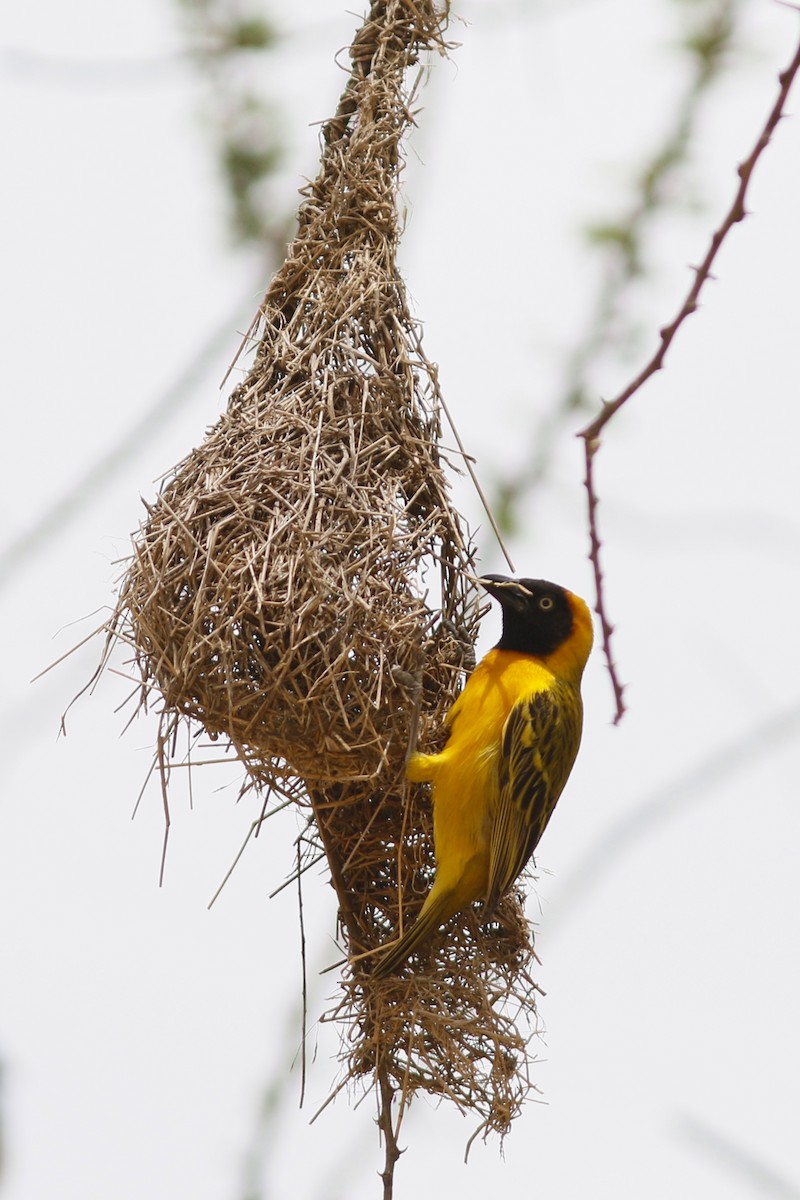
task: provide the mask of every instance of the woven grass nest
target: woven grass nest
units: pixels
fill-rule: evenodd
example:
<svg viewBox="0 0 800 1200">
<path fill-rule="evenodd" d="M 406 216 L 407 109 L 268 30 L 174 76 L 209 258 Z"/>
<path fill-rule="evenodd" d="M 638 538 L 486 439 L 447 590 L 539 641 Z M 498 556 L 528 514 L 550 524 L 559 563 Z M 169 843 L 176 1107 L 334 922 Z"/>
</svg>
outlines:
<svg viewBox="0 0 800 1200">
<path fill-rule="evenodd" d="M 395 263 L 400 140 L 412 117 L 405 75 L 425 51 L 444 51 L 445 14 L 428 2 L 375 0 L 351 47 L 351 74 L 336 115 L 323 127 L 321 172 L 304 193 L 296 235 L 259 311 L 255 363 L 206 440 L 172 471 L 139 529 L 110 630 L 134 649 L 143 706 L 159 695 L 164 730 L 199 726 L 235 747 L 255 788 L 289 796 L 311 812 L 337 894 L 345 951 L 350 957 L 336 1014 L 343 1022 L 346 1077 L 381 1078 L 406 1099 L 421 1088 L 479 1116 L 481 1128 L 505 1132 L 530 1087 L 528 1042 L 535 1020 L 529 934 L 518 898 L 507 896 L 492 927 L 481 927 L 477 912 L 461 913 L 402 976 L 373 983 L 362 955 L 393 935 L 401 909 L 408 924 L 428 888 L 433 868 L 430 803 L 425 789 L 406 786 L 402 775 L 412 726 L 419 717 L 419 740 L 426 748 L 441 739 L 443 718 L 471 665 L 478 618 L 470 541 L 450 499 L 441 449 L 437 373 L 425 356 Z"/>
</svg>

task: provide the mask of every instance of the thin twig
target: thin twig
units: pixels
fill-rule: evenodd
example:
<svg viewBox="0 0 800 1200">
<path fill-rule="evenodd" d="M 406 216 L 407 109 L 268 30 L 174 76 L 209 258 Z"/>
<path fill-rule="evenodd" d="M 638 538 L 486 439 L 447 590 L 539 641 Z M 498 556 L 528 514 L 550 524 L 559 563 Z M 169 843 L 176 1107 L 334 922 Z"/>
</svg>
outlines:
<svg viewBox="0 0 800 1200">
<path fill-rule="evenodd" d="M 754 169 L 784 113 L 784 108 L 790 89 L 800 67 L 800 41 L 789 65 L 779 76 L 780 90 L 751 153 L 737 168 L 739 183 L 733 200 L 721 223 L 712 235 L 706 255 L 700 265 L 694 268 L 694 280 L 675 318 L 660 330 L 658 347 L 650 359 L 635 378 L 612 400 L 603 403 L 597 416 L 577 435 L 584 440 L 586 465 L 584 482 L 587 492 L 590 545 L 589 557 L 593 567 L 596 593 L 596 611 L 600 617 L 604 652 L 614 692 L 616 706 L 615 723 L 619 721 L 624 713 L 623 687 L 619 679 L 611 648 L 612 625 L 607 616 L 603 592 L 603 573 L 600 558 L 601 543 L 597 520 L 598 498 L 594 483 L 593 462 L 601 443 L 600 435 L 608 423 L 653 374 L 662 368 L 667 353 L 678 331 L 688 317 L 696 311 L 702 288 L 712 276 L 712 267 L 723 243 L 733 227 L 747 216 L 745 200 Z"/>
<path fill-rule="evenodd" d="M 515 573 L 515 567 L 502 535 L 498 522 L 473 466 L 473 459 L 467 452 L 448 406 L 442 394 L 439 392 L 438 399 L 456 441 L 460 453 L 483 508 L 489 521 L 500 549 L 512 573 Z"/>
<path fill-rule="evenodd" d="M 466 1144 L 464 1158 L 464 1165 L 468 1164 L 469 1155 L 473 1145 L 476 1140 L 486 1129 L 488 1124 L 488 1120 L 483 1120 L 478 1126 L 469 1138 Z"/>
<path fill-rule="evenodd" d="M 347 1085 L 349 1081 L 349 1077 L 344 1077 L 329 1094 L 313 1115 L 309 1121 L 309 1126 L 314 1124 L 318 1118 L 333 1102 L 340 1093 Z"/>
<path fill-rule="evenodd" d="M 301 1081 L 299 1107 L 303 1107 L 305 1095 L 307 1061 L 306 1056 L 307 1020 L 307 969 L 302 886 L 301 855 L 301 838 L 297 838 L 296 842 L 297 858 L 297 885 L 301 964 L 302 992 L 301 1047 Z"/>
<path fill-rule="evenodd" d="M 159 872 L 159 887 L 163 886 L 165 872 L 168 841 L 171 823 L 168 792 L 169 756 L 165 751 L 165 744 L 168 739 L 169 733 L 166 738 L 163 733 L 164 713 L 159 721 L 159 728 L 157 738 L 157 757 L 161 786 L 164 817 L 164 831 Z"/>
<path fill-rule="evenodd" d="M 268 899 L 272 900 L 289 886 L 293 883 L 299 881 L 299 877 L 304 874 L 319 862 L 325 860 L 326 855 L 324 851 L 320 850 L 318 854 L 304 864 L 298 866 L 295 872 L 268 894 Z"/>
<path fill-rule="evenodd" d="M 585 484 L 587 495 L 590 545 L 589 558 L 592 564 L 594 574 L 596 601 L 595 609 L 600 619 L 602 642 L 615 699 L 615 710 L 614 725 L 620 721 L 625 711 L 624 694 L 624 684 L 621 683 L 612 651 L 611 640 L 614 629 L 608 618 L 604 592 L 604 580 L 600 560 L 600 540 L 597 519 L 598 502 L 593 473 L 594 457 L 598 444 L 595 440 L 586 439 L 584 443 L 585 455 Z"/>
<path fill-rule="evenodd" d="M 41 679 L 44 675 L 63 662 L 74 653 L 89 642 L 94 640 L 98 634 L 108 627 L 105 622 L 94 629 L 80 641 L 63 654 L 40 671 L 29 682 L 34 683 Z M 89 687 L 100 673 L 102 669 L 101 664 L 86 686 Z"/>
<path fill-rule="evenodd" d="M 148 784 L 156 768 L 159 764 L 158 753 L 154 755 L 139 792 L 131 814 L 131 821 L 136 818 L 140 805 L 145 793 Z"/>
<path fill-rule="evenodd" d="M 396 1138 L 396 1133 L 392 1121 L 392 1108 L 394 1093 L 385 1066 L 381 1064 L 376 1071 L 379 1089 L 378 1124 L 383 1137 L 385 1154 L 384 1168 L 380 1175 L 383 1182 L 383 1200 L 393 1200 L 394 1169 L 401 1153 Z"/>
</svg>

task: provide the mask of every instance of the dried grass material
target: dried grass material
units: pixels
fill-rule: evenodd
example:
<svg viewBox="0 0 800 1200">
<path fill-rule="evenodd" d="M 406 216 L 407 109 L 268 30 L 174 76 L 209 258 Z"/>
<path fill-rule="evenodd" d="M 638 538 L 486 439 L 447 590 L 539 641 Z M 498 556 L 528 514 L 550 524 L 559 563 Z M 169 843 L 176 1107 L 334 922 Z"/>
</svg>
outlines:
<svg viewBox="0 0 800 1200">
<path fill-rule="evenodd" d="M 322 167 L 300 210 L 298 233 L 263 302 L 255 364 L 204 442 L 172 472 L 138 533 L 111 632 L 131 644 L 142 680 L 141 703 L 155 691 L 163 702 L 159 762 L 167 787 L 170 745 L 181 725 L 197 723 L 236 747 L 253 785 L 310 804 L 335 885 L 349 954 L 371 950 L 392 935 L 401 916 L 410 921 L 433 872 L 430 804 L 420 788 L 407 798 L 402 770 L 417 707 L 423 745 L 436 738 L 470 661 L 478 620 L 467 537 L 450 500 L 439 450 L 439 395 L 435 370 L 424 355 L 395 263 L 400 138 L 411 119 L 404 75 L 423 49 L 443 50 L 443 16 L 429 0 L 376 0 L 351 49 L 352 72 L 337 113 L 323 128 Z M 349 1024 L 347 1071 L 356 1078 L 375 1072 L 408 1095 L 418 1088 L 451 1098 L 503 1132 L 528 1089 L 526 1042 L 507 1010 L 513 1002 L 531 1008 L 524 967 L 531 950 L 518 901 L 506 900 L 501 934 L 481 929 L 473 912 L 459 916 L 415 976 L 372 984 L 357 961 L 348 976 L 343 1009 Z"/>
<path fill-rule="evenodd" d="M 463 1113 L 481 1116 L 481 1129 L 505 1134 L 529 1092 L 535 1088 L 530 1078 L 529 1041 L 539 1031 L 534 995 L 538 988 L 527 971 L 533 956 L 519 894 L 503 899 L 491 929 L 482 928 L 476 911 L 461 914 L 425 948 L 423 962 L 417 962 L 412 973 L 371 984 L 356 976 L 347 981 L 344 1000 L 335 1013 L 351 1028 L 349 1066 L 352 1076 L 372 1075 L 381 1064 L 404 1099 L 420 1088 L 431 1095 L 450 1099 Z"/>
</svg>

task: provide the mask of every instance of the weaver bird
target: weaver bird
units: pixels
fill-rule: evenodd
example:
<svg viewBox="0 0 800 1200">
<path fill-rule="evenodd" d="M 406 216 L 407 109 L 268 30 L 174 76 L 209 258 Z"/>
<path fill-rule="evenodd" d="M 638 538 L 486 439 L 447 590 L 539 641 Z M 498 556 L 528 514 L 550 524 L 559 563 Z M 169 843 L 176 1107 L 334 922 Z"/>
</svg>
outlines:
<svg viewBox="0 0 800 1200">
<path fill-rule="evenodd" d="M 431 783 L 436 867 L 433 885 L 414 924 L 380 955 L 372 972 L 376 978 L 393 973 L 445 920 L 480 898 L 487 918 L 522 871 L 537 846 L 573 766 L 579 746 L 582 727 L 581 677 L 593 642 L 592 618 L 585 601 L 558 585 L 541 580 L 488 575 L 477 581 L 502 605 L 502 638 L 477 666 L 446 717 L 449 738 L 441 753 L 412 753 L 405 772 L 410 781 Z"/>
</svg>

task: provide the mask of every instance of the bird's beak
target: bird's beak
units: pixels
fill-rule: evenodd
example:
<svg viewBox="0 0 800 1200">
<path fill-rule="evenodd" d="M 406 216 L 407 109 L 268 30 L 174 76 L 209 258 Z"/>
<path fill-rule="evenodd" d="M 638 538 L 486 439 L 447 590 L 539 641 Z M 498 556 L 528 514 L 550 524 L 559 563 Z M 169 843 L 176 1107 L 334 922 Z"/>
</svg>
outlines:
<svg viewBox="0 0 800 1200">
<path fill-rule="evenodd" d="M 508 606 L 515 608 L 524 604 L 530 597 L 531 593 L 520 582 L 505 576 L 492 574 L 480 577 L 476 580 L 484 589 L 504 607 Z"/>
</svg>

